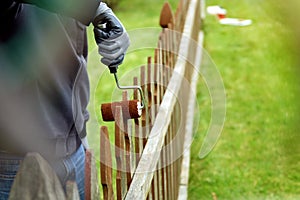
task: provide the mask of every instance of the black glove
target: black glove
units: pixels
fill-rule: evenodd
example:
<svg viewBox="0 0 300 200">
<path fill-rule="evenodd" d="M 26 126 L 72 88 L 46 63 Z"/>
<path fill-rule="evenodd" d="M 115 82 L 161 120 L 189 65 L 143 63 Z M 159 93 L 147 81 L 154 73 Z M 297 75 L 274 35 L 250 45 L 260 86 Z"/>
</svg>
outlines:
<svg viewBox="0 0 300 200">
<path fill-rule="evenodd" d="M 118 18 L 114 14 L 110 8 L 104 3 L 101 3 L 96 13 L 96 16 L 93 21 L 94 29 L 94 34 L 96 42 L 98 46 L 98 52 L 102 57 L 101 62 L 109 67 L 111 73 L 115 73 L 117 69 L 118 65 L 119 65 L 123 62 L 124 56 L 130 44 L 129 37 L 124 27 Z"/>
</svg>

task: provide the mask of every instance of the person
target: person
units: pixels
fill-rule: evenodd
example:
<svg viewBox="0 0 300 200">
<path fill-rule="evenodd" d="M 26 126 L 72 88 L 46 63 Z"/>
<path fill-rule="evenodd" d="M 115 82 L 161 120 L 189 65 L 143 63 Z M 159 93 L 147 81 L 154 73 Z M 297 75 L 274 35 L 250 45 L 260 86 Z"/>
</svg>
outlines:
<svg viewBox="0 0 300 200">
<path fill-rule="evenodd" d="M 86 27 L 92 24 L 94 28 L 94 37 L 104 64 L 112 68 L 122 63 L 125 54 L 130 43 L 128 34 L 120 21 L 106 4 L 97 0 L 5 0 L 1 2 L 0 13 L 0 108 L 1 112 L 0 117 L 0 199 L 7 199 L 15 176 L 22 160 L 27 152 L 38 152 L 48 161 L 58 176 L 63 186 L 69 178 L 75 178 L 80 194 L 80 198 L 84 200 L 84 164 L 85 156 L 84 149 L 88 146 L 86 138 L 86 123 L 89 117 L 87 106 L 89 99 L 89 81 L 86 67 L 88 53 Z"/>
</svg>

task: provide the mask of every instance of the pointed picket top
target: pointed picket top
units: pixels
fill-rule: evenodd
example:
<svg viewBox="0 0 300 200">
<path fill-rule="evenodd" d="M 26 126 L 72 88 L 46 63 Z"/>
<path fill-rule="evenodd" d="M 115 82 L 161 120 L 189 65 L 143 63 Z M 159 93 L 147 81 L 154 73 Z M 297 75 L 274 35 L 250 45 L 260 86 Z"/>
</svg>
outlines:
<svg viewBox="0 0 300 200">
<path fill-rule="evenodd" d="M 174 23 L 174 18 L 170 4 L 167 2 L 165 2 L 161 11 L 160 18 L 160 26 L 163 28 L 167 28 L 169 23 Z"/>
</svg>

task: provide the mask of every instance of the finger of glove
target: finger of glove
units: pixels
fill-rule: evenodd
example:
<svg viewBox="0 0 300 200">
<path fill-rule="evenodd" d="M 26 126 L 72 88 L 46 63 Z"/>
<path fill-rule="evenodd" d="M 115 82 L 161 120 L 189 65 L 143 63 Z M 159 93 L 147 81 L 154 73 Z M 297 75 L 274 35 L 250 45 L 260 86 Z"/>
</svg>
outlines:
<svg viewBox="0 0 300 200">
<path fill-rule="evenodd" d="M 106 52 L 115 51 L 116 51 L 116 50 L 121 48 L 121 46 L 118 42 L 114 42 L 104 41 L 98 44 L 99 50 L 100 51 L 102 50 Z"/>
<path fill-rule="evenodd" d="M 114 51 L 106 51 L 102 49 L 99 49 L 99 53 L 102 57 L 112 60 L 117 59 L 120 55 L 124 54 L 124 51 L 121 49 L 117 49 Z"/>
<path fill-rule="evenodd" d="M 120 46 L 120 48 L 122 48 L 127 49 L 130 44 L 130 40 L 128 35 L 126 32 L 124 33 L 118 37 L 116 38 L 110 38 L 102 40 L 101 41 L 98 45 L 105 49 L 108 48 L 106 49 L 113 48 L 111 49 L 118 48 L 114 46 Z"/>
<path fill-rule="evenodd" d="M 123 54 L 125 54 L 129 45 L 129 44 L 124 45 L 124 44 L 121 46 L 117 44 L 109 47 L 100 45 L 99 44 L 99 48 L 98 51 L 101 56 L 102 54 L 102 56 L 112 60 L 117 58 Z"/>
<path fill-rule="evenodd" d="M 124 58 L 124 54 L 122 54 L 122 55 L 113 61 L 109 67 L 118 66 L 123 62 Z"/>
<path fill-rule="evenodd" d="M 99 45 L 99 49 L 98 50 L 100 55 L 103 55 L 101 56 L 109 58 L 111 59 L 115 59 L 121 55 L 126 53 L 127 50 L 129 46 L 129 43 L 125 44 L 122 44 L 122 46 L 117 43 L 111 46 L 105 46 Z"/>
<path fill-rule="evenodd" d="M 109 66 L 112 64 L 113 60 L 108 59 L 103 57 L 102 59 L 101 57 L 101 61 L 104 65 Z"/>
</svg>

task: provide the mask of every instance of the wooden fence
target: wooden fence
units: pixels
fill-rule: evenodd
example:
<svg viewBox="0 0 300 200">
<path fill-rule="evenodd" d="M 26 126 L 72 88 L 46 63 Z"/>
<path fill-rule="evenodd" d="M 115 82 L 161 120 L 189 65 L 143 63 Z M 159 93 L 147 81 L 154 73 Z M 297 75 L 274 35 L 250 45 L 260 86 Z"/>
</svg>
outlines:
<svg viewBox="0 0 300 200">
<path fill-rule="evenodd" d="M 201 57 L 201 46 L 197 45 L 201 41 L 200 27 L 201 23 L 200 8 L 200 0 L 181 0 L 174 15 L 167 2 L 164 6 L 161 13 L 160 24 L 162 28 L 153 57 L 148 57 L 146 65 L 140 68 L 140 79 L 134 77 L 133 84 L 142 86 L 147 104 L 140 119 L 134 119 L 130 120 L 124 119 L 121 107 L 117 107 L 115 117 L 114 144 L 111 143 L 107 127 L 101 127 L 100 140 L 100 165 L 101 181 L 103 192 L 103 199 L 171 199 L 186 198 L 187 179 L 189 157 L 188 153 L 193 127 L 194 98 Z M 122 100 L 129 100 L 128 94 L 124 91 Z M 140 99 L 136 90 L 132 98 Z"/>
</svg>

